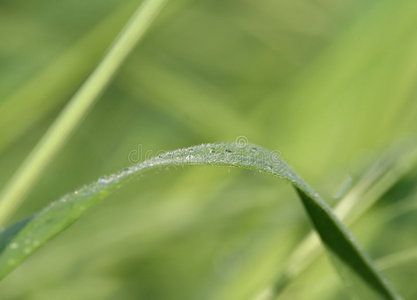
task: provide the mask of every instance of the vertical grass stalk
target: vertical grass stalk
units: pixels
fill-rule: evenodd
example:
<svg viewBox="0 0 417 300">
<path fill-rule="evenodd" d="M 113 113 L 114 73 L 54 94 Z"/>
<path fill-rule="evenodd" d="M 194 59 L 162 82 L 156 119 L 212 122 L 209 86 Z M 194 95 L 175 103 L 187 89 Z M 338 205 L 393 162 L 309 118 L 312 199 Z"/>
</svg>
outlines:
<svg viewBox="0 0 417 300">
<path fill-rule="evenodd" d="M 114 76 L 131 51 L 144 34 L 167 0 L 145 0 L 140 6 L 115 40 L 104 57 L 77 92 L 76 92 L 67 105 L 16 172 L 0 194 L 0 226 L 4 225 L 7 220 L 21 204 L 24 198 L 36 182 L 39 176 L 48 164 L 54 157 L 80 123 L 111 81 Z"/>
</svg>

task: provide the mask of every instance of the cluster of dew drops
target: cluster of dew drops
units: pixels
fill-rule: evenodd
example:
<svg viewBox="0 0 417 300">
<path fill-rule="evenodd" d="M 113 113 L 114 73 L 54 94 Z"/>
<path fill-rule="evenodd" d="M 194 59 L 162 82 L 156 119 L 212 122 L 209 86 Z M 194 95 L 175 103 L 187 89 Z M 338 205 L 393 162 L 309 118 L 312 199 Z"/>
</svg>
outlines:
<svg viewBox="0 0 417 300">
<path fill-rule="evenodd" d="M 14 251 L 21 251 L 26 255 L 30 254 L 36 248 L 40 246 L 40 241 L 36 239 L 34 239 L 26 238 L 22 244 L 22 245 L 17 242 L 12 242 L 9 246 L 10 249 Z M 10 258 L 12 259 L 8 259 L 7 264 L 11 266 L 17 263 L 16 259 Z"/>
<path fill-rule="evenodd" d="M 251 146 L 247 148 L 238 147 L 225 144 L 218 148 L 213 144 L 208 144 L 190 148 L 169 152 L 130 168 L 126 168 L 117 174 L 99 178 L 96 184 L 101 186 L 114 183 L 130 174 L 134 173 L 142 169 L 156 165 L 175 162 L 210 163 L 240 164 L 250 166 L 260 167 L 268 171 L 272 172 L 279 161 L 276 161 L 274 165 L 269 161 L 272 159 L 265 159 L 262 155 L 269 155 L 267 151 L 262 151 L 255 146 Z M 12 250 L 21 250 L 25 255 L 29 254 L 40 245 L 40 241 L 27 238 L 21 246 L 18 242 L 13 242 L 8 246 Z M 74 192 L 73 194 L 84 193 L 92 193 L 89 188 L 85 187 Z M 13 266 L 17 262 L 15 259 L 9 259 L 8 264 Z M 290 181 L 294 181 L 289 171 L 288 178 Z M 65 202 L 68 198 L 64 196 L 60 202 Z M 232 149 L 237 150 L 236 153 Z"/>
</svg>

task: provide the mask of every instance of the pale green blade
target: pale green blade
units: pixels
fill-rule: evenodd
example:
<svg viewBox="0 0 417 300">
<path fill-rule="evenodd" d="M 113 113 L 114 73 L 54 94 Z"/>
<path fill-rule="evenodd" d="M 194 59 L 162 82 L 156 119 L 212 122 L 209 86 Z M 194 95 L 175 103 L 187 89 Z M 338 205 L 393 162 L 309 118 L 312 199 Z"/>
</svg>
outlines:
<svg viewBox="0 0 417 300">
<path fill-rule="evenodd" d="M 220 143 L 218 144 L 207 144 L 169 152 L 136 165 L 109 176 L 101 178 L 96 182 L 65 196 L 53 203 L 37 214 L 14 225 L 5 229 L 0 235 L 0 278 L 4 277 L 32 253 L 51 238 L 59 233 L 83 215 L 86 210 L 113 191 L 125 184 L 143 171 L 164 166 L 177 165 L 208 165 L 229 166 L 250 169 L 274 175 L 289 181 L 296 189 L 313 224 L 326 246 L 350 271 L 355 273 L 370 289 L 387 299 L 399 299 L 372 263 L 361 250 L 350 232 L 337 218 L 325 202 L 299 177 L 292 170 L 276 153 L 255 145 L 232 143 Z"/>
</svg>

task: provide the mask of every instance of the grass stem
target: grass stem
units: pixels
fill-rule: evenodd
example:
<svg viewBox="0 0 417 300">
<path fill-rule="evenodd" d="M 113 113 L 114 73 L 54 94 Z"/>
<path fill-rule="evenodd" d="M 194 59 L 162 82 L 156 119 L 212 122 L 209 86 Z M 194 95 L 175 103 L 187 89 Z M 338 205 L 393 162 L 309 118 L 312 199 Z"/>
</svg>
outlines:
<svg viewBox="0 0 417 300">
<path fill-rule="evenodd" d="M 36 182 L 42 172 L 55 156 L 71 135 L 106 88 L 120 67 L 134 47 L 144 34 L 167 0 L 145 0 L 137 10 L 116 39 L 104 57 L 77 92 L 74 95 L 66 106 L 16 172 L 0 194 L 0 226 L 5 224 L 8 219 L 16 210 L 21 205 L 24 198 L 28 193 Z"/>
</svg>

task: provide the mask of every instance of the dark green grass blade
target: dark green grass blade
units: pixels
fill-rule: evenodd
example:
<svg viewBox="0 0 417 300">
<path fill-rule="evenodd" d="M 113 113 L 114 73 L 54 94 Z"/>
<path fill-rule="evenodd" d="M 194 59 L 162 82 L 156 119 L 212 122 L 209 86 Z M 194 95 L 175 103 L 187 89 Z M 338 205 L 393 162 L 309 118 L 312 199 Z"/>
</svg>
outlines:
<svg viewBox="0 0 417 300">
<path fill-rule="evenodd" d="M 0 234 L 0 279 L 6 275 L 38 248 L 82 216 L 86 210 L 113 191 L 120 187 L 143 171 L 163 166 L 178 165 L 208 165 L 229 166 L 250 169 L 274 175 L 289 181 L 296 189 L 312 222 L 328 249 L 335 255 L 353 272 L 365 282 L 368 286 L 382 297 L 388 299 L 394 299 L 398 298 L 385 280 L 359 247 L 351 234 L 337 218 L 323 200 L 299 177 L 292 170 L 276 153 L 255 145 L 230 143 L 220 143 L 203 145 L 172 151 L 125 169 L 118 173 L 107 177 L 102 177 L 96 182 L 65 196 L 53 203 L 37 214 L 5 229 Z"/>
<path fill-rule="evenodd" d="M 348 266 L 370 286 L 376 291 L 379 291 L 380 294 L 388 297 L 392 292 L 388 287 L 383 278 L 376 272 L 375 268 L 371 262 L 367 257 L 348 230 L 344 227 L 342 223 L 336 219 L 335 215 L 328 209 L 317 204 L 312 197 L 299 188 L 295 188 L 312 222 L 322 241 L 330 251 L 339 258 L 342 262 Z M 335 230 L 335 225 L 341 229 L 343 230 Z"/>
</svg>

